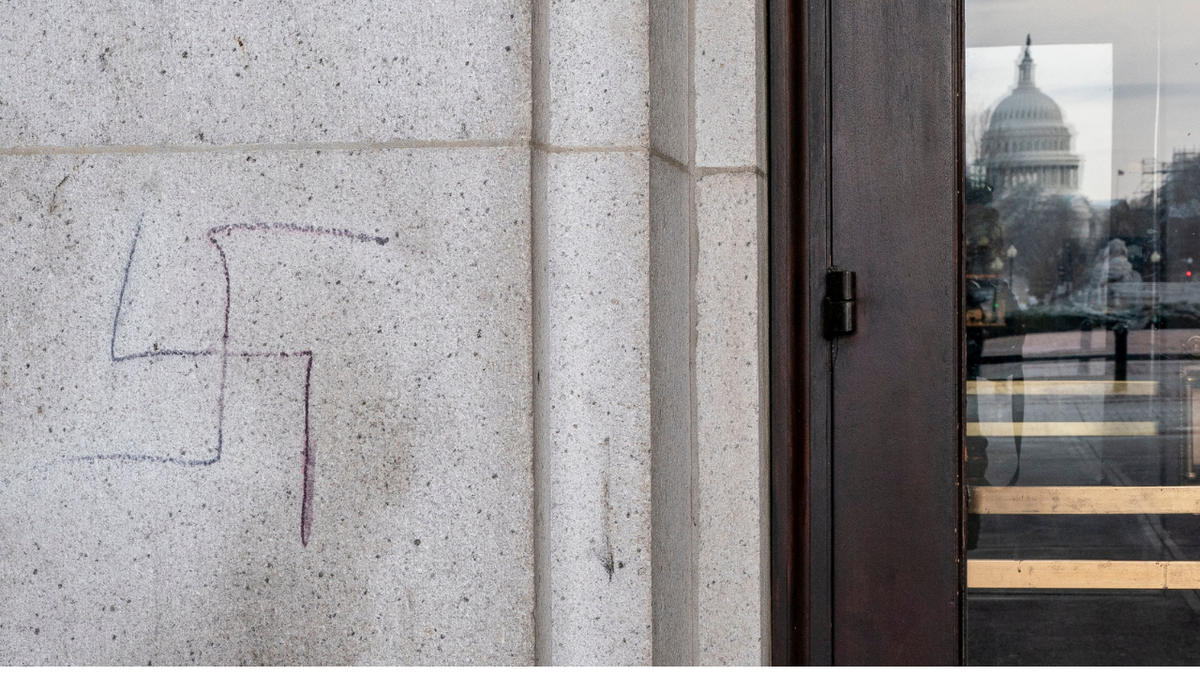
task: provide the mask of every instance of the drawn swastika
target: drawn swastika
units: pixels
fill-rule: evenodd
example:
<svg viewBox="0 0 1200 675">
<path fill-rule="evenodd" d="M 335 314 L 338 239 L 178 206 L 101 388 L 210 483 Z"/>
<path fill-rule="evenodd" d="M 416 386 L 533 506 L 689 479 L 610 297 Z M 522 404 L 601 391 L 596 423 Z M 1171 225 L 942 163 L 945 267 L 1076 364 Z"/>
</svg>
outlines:
<svg viewBox="0 0 1200 675">
<path fill-rule="evenodd" d="M 123 328 L 122 314 L 142 230 L 144 217 L 139 220 L 128 255 L 114 313 L 109 346 L 110 357 L 114 367 L 141 360 L 184 359 L 216 363 L 216 435 L 205 452 L 197 455 L 188 450 L 175 454 L 144 452 L 106 452 L 66 458 L 72 461 L 108 461 L 149 462 L 174 465 L 187 468 L 207 467 L 221 461 L 224 447 L 228 365 L 231 358 L 296 360 L 304 367 L 303 412 L 302 484 L 299 523 L 301 545 L 308 546 L 313 520 L 313 499 L 316 461 L 310 426 L 314 351 L 306 345 L 296 345 L 287 349 L 257 351 L 237 342 L 231 334 L 231 313 L 236 311 L 233 300 L 236 270 L 231 272 L 230 242 L 239 235 L 253 233 L 261 235 L 285 237 L 323 237 L 355 243 L 387 244 L 390 239 L 342 229 L 316 227 L 289 223 L 243 223 L 218 226 L 207 231 L 206 239 L 218 254 L 224 294 L 219 346 L 202 349 L 184 349 L 155 344 L 152 350 L 122 354 L 118 349 L 118 337 Z"/>
</svg>

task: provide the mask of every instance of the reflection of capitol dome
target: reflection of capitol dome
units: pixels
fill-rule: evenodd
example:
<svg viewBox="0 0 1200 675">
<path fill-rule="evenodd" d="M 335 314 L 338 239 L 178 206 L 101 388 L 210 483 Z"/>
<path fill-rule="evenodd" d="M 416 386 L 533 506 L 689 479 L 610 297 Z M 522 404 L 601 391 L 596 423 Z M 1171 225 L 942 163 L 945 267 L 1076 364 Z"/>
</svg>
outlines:
<svg viewBox="0 0 1200 675">
<path fill-rule="evenodd" d="M 1078 190 L 1079 158 L 1070 153 L 1071 134 L 1064 122 L 1059 105 L 1035 86 L 1033 75 L 1034 64 L 1030 54 L 1031 39 L 1027 38 L 1026 48 L 1019 66 L 1018 84 L 1009 95 L 1000 102 L 992 113 L 988 128 L 983 137 L 979 164 L 984 168 L 987 183 L 998 191 L 1022 185 L 1035 185 L 1047 191 L 1068 192 Z"/>
</svg>

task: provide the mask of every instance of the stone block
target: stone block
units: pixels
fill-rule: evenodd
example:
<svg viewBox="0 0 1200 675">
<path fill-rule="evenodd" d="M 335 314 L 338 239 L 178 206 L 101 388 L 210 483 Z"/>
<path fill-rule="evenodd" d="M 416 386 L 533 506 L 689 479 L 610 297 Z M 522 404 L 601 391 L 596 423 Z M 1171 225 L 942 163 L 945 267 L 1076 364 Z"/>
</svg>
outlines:
<svg viewBox="0 0 1200 675">
<path fill-rule="evenodd" d="M 6 340 L 0 363 L 0 662 L 4 664 L 527 664 L 533 660 L 532 458 L 528 153 L 522 149 L 498 149 L 156 153 L 0 157 L 0 310 Z"/>
<path fill-rule="evenodd" d="M 753 171 L 710 175 L 697 182 L 696 217 L 699 245 L 696 278 L 697 336 L 695 362 L 697 426 L 699 538 L 698 553 L 699 665 L 751 665 L 764 663 L 768 628 L 766 606 L 769 583 L 766 418 L 765 236 L 762 182 Z"/>
<path fill-rule="evenodd" d="M 760 0 L 696 0 L 694 59 L 696 165 L 704 167 L 742 167 L 759 165 L 760 120 L 764 119 L 761 92 L 761 41 L 759 25 Z"/>
<path fill-rule="evenodd" d="M 691 0 L 657 0 L 650 5 L 649 58 L 650 96 L 650 142 L 653 149 L 685 167 L 690 163 L 692 139 L 691 40 Z"/>
<path fill-rule="evenodd" d="M 649 665 L 651 659 L 650 552 L 649 258 L 647 159 L 644 153 L 539 153 L 534 179 L 536 294 L 539 298 L 535 364 L 539 475 L 543 514 L 541 542 L 548 567 L 538 571 L 548 590 L 539 620 L 548 622 L 548 649 L 539 656 L 557 665 Z"/>
<path fill-rule="evenodd" d="M 545 93 L 539 98 L 535 136 L 537 141 L 556 146 L 591 147 L 645 147 L 648 141 L 649 88 L 648 55 L 649 16 L 647 0 L 611 0 L 603 3 L 538 0 L 536 30 L 540 31 L 541 53 L 535 56 L 534 73 Z"/>
<path fill-rule="evenodd" d="M 494 140 L 528 136 L 530 121 L 530 5 L 524 0 L 457 0 L 453 2 L 366 0 L 321 0 L 298 3 L 246 3 L 230 0 L 186 3 L 148 4 L 131 0 L 97 3 L 80 0 L 16 0 L 5 5 L 0 24 L 0 140 L 0 147 L 325 142 L 365 142 L 398 139 L 441 140 Z"/>
<path fill-rule="evenodd" d="M 650 162 L 650 316 L 652 467 L 652 525 L 654 632 L 654 661 L 656 665 L 686 665 L 692 663 L 696 633 L 696 535 L 693 486 L 696 468 L 692 420 L 693 410 L 693 266 L 692 175 L 672 163 L 653 156 Z"/>
</svg>

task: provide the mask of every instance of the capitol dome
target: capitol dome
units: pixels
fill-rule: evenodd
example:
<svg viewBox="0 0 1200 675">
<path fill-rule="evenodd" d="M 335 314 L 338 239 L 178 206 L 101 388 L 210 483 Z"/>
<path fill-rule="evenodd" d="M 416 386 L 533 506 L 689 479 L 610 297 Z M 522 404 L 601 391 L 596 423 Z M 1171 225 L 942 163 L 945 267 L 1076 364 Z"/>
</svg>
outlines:
<svg viewBox="0 0 1200 675">
<path fill-rule="evenodd" d="M 983 135 L 979 163 L 983 169 L 986 182 L 998 191 L 1024 185 L 1035 185 L 1048 192 L 1075 192 L 1078 188 L 1080 158 L 1070 153 L 1071 133 L 1064 122 L 1061 109 L 1056 102 L 1036 87 L 1034 80 L 1034 64 L 1031 54 L 1031 40 L 1028 36 L 1023 56 L 1018 66 L 1018 83 L 1011 93 L 997 104 L 990 117 L 988 128 Z"/>
</svg>

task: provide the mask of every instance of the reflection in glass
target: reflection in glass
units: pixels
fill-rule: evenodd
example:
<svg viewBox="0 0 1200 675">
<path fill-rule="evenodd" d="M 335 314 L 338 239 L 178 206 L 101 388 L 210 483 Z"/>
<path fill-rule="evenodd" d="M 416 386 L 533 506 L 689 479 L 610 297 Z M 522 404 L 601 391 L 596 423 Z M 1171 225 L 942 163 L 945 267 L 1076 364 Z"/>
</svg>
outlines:
<svg viewBox="0 0 1200 675">
<path fill-rule="evenodd" d="M 1200 664 L 1200 39 L 1200 3 L 1178 1 L 970 0 L 966 1 L 964 230 L 967 367 L 967 661 L 973 664 Z"/>
</svg>

